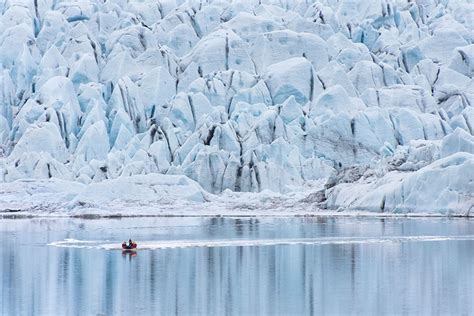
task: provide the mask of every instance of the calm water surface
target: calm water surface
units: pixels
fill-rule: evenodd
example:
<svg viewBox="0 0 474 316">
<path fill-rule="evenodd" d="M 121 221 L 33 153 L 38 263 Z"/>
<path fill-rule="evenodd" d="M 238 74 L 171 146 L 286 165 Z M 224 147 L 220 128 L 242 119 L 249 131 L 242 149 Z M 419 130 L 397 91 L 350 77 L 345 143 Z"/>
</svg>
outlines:
<svg viewBox="0 0 474 316">
<path fill-rule="evenodd" d="M 189 315 L 274 315 L 327 314 L 332 315 L 431 314 L 474 315 L 474 221 L 463 219 L 316 218 L 149 218 L 85 220 L 75 219 L 0 219 L 0 313 L 4 315 L 94 315 L 101 314 L 170 315 L 174 314 Z M 130 237 L 148 247 L 134 255 L 107 248 Z M 185 240 L 195 242 L 186 248 L 165 248 L 169 244 L 178 245 Z"/>
</svg>

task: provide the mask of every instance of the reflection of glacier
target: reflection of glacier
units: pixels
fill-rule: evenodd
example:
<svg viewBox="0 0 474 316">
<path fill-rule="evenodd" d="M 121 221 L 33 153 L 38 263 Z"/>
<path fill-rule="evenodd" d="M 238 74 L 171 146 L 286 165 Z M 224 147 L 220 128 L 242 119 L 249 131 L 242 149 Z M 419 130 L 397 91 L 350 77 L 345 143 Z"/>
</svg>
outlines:
<svg viewBox="0 0 474 316">
<path fill-rule="evenodd" d="M 379 238 L 419 234 L 423 236 L 470 235 L 474 228 L 474 221 L 458 219 L 402 219 L 306 218 L 272 219 L 133 218 L 129 220 L 78 220 L 74 219 L 52 220 L 4 220 L 5 225 L 1 225 L 0 272 L 1 313 L 7 315 L 65 315 L 127 314 L 142 315 L 281 315 L 418 314 L 436 310 L 443 314 L 467 315 L 474 309 L 473 241 L 466 241 L 308 245 L 252 247 L 186 248 L 139 252 L 136 258 L 123 257 L 120 251 L 112 251 L 50 247 L 46 243 L 71 237 L 87 240 L 120 240 L 125 234 L 135 236 L 139 241 L 145 238 L 170 238 L 174 240 L 183 236 L 197 240 L 220 239 L 322 238 L 333 237 L 341 239 L 360 236 Z M 150 237 L 160 231 L 160 236 Z"/>
<path fill-rule="evenodd" d="M 0 6 L 0 156 L 0 181 L 58 178 L 84 184 L 101 182 L 110 187 L 129 182 L 146 188 L 152 196 L 155 185 L 173 192 L 173 182 L 197 191 L 194 179 L 206 192 L 219 193 L 225 190 L 259 192 L 266 189 L 281 193 L 313 185 L 316 180 L 329 179 L 324 191 L 315 200 L 322 207 L 404 212 L 419 211 L 468 213 L 474 202 L 474 45 L 472 17 L 474 4 L 461 1 L 425 1 L 416 3 L 401 1 L 320 1 L 311 4 L 303 1 L 184 1 L 104 2 L 93 0 L 76 2 L 12 0 Z M 112 181 L 117 178 L 153 174 L 148 179 Z M 189 200 L 204 200 L 194 190 Z M 60 186 L 77 188 L 81 184 L 65 183 Z M 76 195 L 68 191 L 66 201 Z"/>
</svg>

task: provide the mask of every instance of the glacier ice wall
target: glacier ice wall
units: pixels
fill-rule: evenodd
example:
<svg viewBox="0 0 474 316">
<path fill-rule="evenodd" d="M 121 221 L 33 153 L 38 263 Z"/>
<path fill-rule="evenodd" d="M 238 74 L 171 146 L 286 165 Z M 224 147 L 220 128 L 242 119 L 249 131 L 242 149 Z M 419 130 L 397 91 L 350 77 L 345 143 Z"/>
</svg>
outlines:
<svg viewBox="0 0 474 316">
<path fill-rule="evenodd" d="M 450 168 L 441 168 L 439 159 L 458 163 L 455 172 L 465 180 L 449 184 L 450 191 L 464 192 L 462 208 L 474 203 L 473 147 L 474 123 L 474 5 L 471 1 L 343 0 L 298 1 L 294 0 L 182 1 L 178 0 L 104 1 L 0 0 L 0 181 L 58 178 L 89 184 L 105 180 L 144 174 L 184 175 L 196 181 L 207 191 L 217 194 L 225 190 L 258 192 L 266 189 L 281 192 L 304 186 L 315 180 L 329 178 L 325 192 L 326 206 L 333 208 L 358 205 L 368 208 L 381 205 L 394 209 L 406 202 L 398 186 L 363 197 L 364 203 L 345 198 L 347 183 L 389 183 L 395 171 L 408 184 L 417 186 L 417 176 L 426 180 L 432 168 L 439 177 L 450 176 Z M 429 196 L 439 192 L 428 183 L 418 193 Z M 443 195 L 444 206 L 460 197 L 454 193 Z M 422 199 L 414 201 L 403 209 L 415 210 Z M 448 158 L 464 151 L 462 158 Z"/>
</svg>

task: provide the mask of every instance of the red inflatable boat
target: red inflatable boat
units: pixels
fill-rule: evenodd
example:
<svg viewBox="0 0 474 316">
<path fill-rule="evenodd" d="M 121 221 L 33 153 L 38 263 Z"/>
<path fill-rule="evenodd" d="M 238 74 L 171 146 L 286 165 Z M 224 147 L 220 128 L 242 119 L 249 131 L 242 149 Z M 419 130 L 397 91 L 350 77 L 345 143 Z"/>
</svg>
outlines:
<svg viewBox="0 0 474 316">
<path fill-rule="evenodd" d="M 124 241 L 124 243 L 122 243 L 122 249 L 125 250 L 133 250 L 137 249 L 137 243 L 133 242 L 127 245 Z"/>
</svg>

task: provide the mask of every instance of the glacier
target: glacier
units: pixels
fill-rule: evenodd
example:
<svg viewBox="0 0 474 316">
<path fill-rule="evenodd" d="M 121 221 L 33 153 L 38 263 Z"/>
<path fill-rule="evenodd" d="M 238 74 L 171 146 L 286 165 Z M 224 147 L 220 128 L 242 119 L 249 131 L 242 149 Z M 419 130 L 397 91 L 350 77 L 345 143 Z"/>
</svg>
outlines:
<svg viewBox="0 0 474 316">
<path fill-rule="evenodd" d="M 254 214 L 261 213 L 310 215 L 327 213 L 426 214 L 474 216 L 474 3 L 467 0 L 376 0 L 370 1 L 298 0 L 114 0 L 110 1 L 12 0 L 0 2 L 0 214 L 154 214 Z"/>
</svg>

